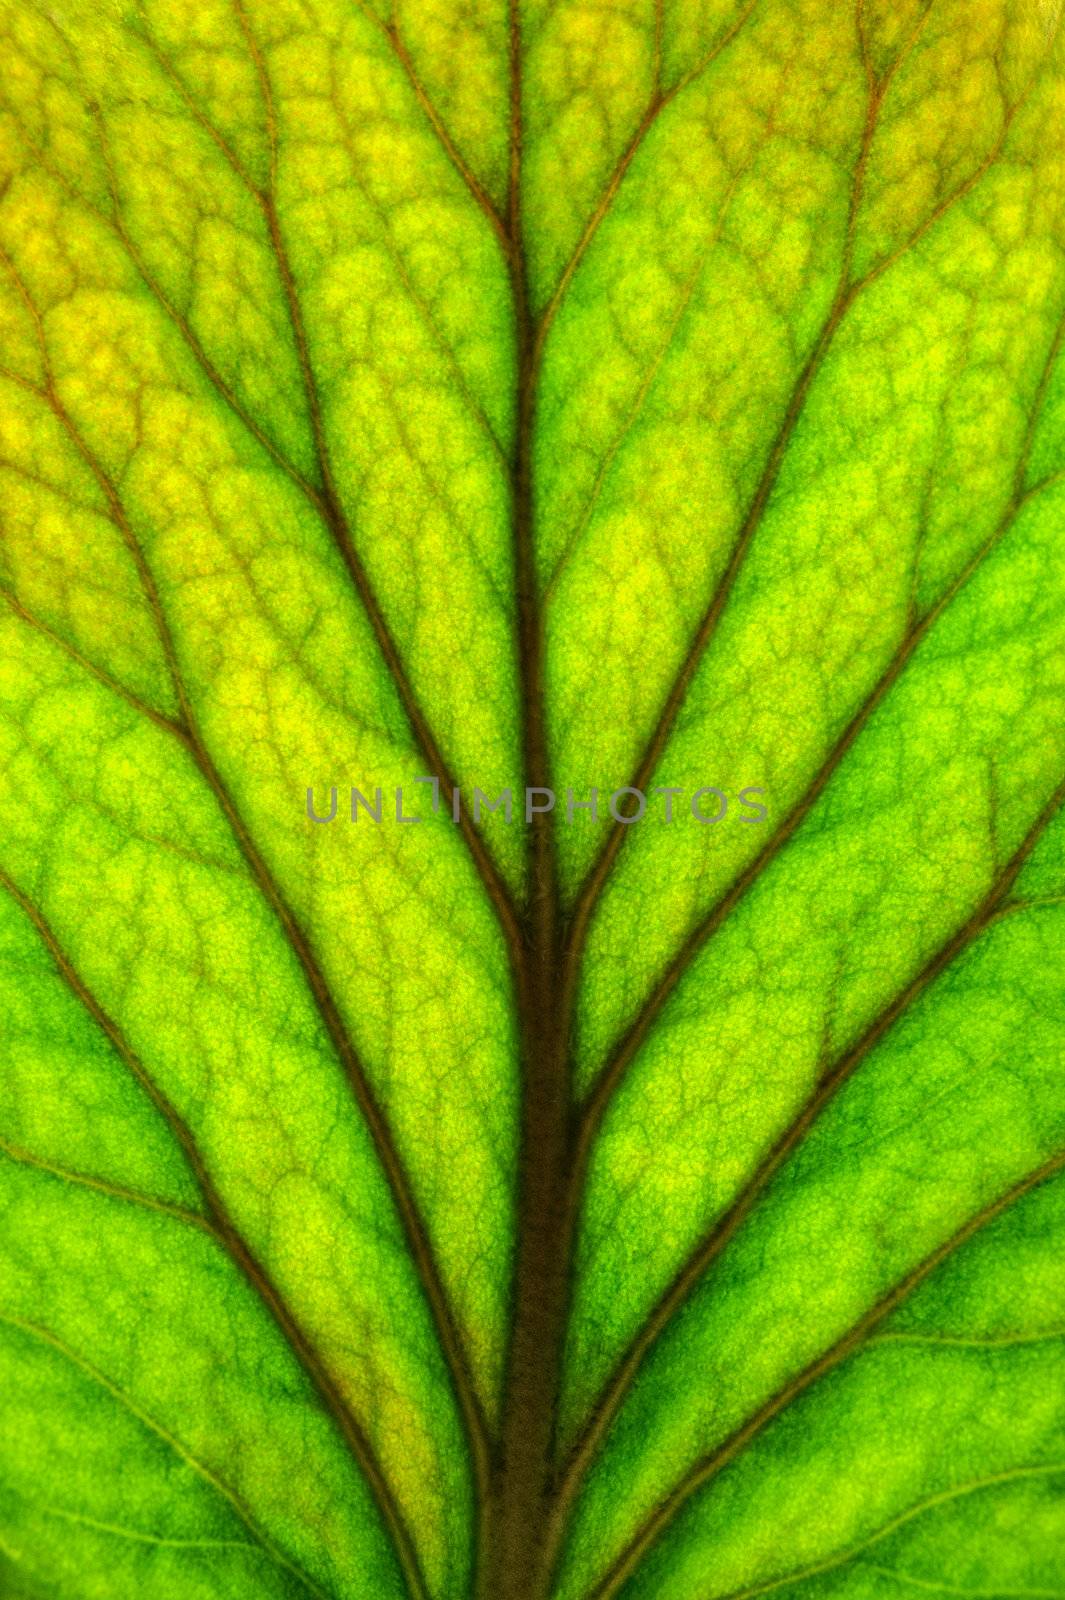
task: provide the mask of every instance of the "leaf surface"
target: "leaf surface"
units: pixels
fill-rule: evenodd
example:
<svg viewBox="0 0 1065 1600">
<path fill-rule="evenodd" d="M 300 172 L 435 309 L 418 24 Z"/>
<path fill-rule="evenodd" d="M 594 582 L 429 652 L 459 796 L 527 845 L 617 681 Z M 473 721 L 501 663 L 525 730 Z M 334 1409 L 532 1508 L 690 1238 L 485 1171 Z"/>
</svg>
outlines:
<svg viewBox="0 0 1065 1600">
<path fill-rule="evenodd" d="M 1065 67 L 1057 0 L 553 0 L 280 0 L 5 5 L 0 83 L 0 1280 L 0 1593 L 35 1599 L 600 1600 L 898 1600 L 922 1594 L 1058 1600 L 1065 1594 Z M 526 785 L 554 791 L 554 810 L 524 815 Z"/>
</svg>

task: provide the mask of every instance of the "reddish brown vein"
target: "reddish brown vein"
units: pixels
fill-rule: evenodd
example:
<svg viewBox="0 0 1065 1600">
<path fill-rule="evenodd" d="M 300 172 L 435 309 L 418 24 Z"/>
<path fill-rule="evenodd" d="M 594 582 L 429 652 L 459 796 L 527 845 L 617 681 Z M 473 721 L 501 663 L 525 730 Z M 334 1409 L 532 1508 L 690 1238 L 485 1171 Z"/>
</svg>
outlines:
<svg viewBox="0 0 1065 1600">
<path fill-rule="evenodd" d="M 547 338 L 560 306 L 587 251 L 610 210 L 614 200 L 642 145 L 664 110 L 693 83 L 703 75 L 740 33 L 760 1 L 751 0 L 733 25 L 727 29 L 704 58 L 668 90 L 662 91 L 657 77 L 650 100 L 632 136 L 615 163 L 606 184 L 573 252 L 567 262 L 541 317 L 536 335 L 534 366 L 539 367 Z M 660 18 L 656 27 L 656 39 L 660 47 Z"/>
<path fill-rule="evenodd" d="M 397 24 L 372 17 L 383 33 L 401 66 L 424 114 L 445 153 L 474 200 L 489 222 L 506 257 L 510 254 L 510 235 L 506 224 L 485 188 L 453 138 L 418 74 Z"/>
<path fill-rule="evenodd" d="M 696 1463 L 650 1516 L 588 1596 L 588 1600 L 612 1600 L 651 1548 L 655 1545 L 695 1493 L 730 1465 L 765 1428 L 816 1383 L 860 1350 L 868 1336 L 952 1255 L 1027 1194 L 1065 1169 L 1065 1150 L 1059 1151 L 977 1212 L 953 1234 L 928 1255 L 863 1316 L 837 1342 L 778 1391 L 716 1449 Z"/>
<path fill-rule="evenodd" d="M 871 1022 L 860 1037 L 821 1078 L 799 1112 L 763 1158 L 733 1202 L 691 1254 L 657 1302 L 617 1364 L 572 1449 L 559 1480 L 559 1504 L 563 1508 L 570 1506 L 588 1469 L 650 1351 L 715 1260 L 741 1229 L 773 1178 L 805 1138 L 843 1086 L 909 1008 L 989 926 L 1008 899 L 1018 876 L 1043 832 L 1065 801 L 1065 778 L 1052 793 L 1021 842 L 967 920 L 946 940 Z"/>
<path fill-rule="evenodd" d="M 296 350 L 323 488 L 320 509 L 370 622 L 379 648 L 418 743 L 431 770 L 446 794 L 458 787 L 415 694 L 380 603 L 356 547 L 335 483 L 320 395 L 296 283 L 271 186 L 258 192 L 282 286 Z M 459 827 L 483 885 L 503 927 L 512 963 L 517 971 L 522 959 L 522 937 L 512 899 L 484 842 L 465 810 L 460 808 Z M 276 161 L 277 134 L 272 92 L 266 67 L 239 0 L 234 1 L 260 83 L 268 123 L 272 169 Z"/>
<path fill-rule="evenodd" d="M 261 430 L 211 362 L 192 329 L 154 281 L 121 224 L 117 188 L 112 177 L 113 224 L 142 279 L 183 336 L 206 376 L 242 423 L 310 501 L 325 524 L 367 616 L 380 653 L 426 764 L 446 794 L 458 786 L 416 695 L 377 594 L 358 552 L 334 479 L 321 402 L 295 278 L 277 210 L 274 189 L 278 137 L 272 93 L 265 63 L 239 0 L 234 0 L 234 8 L 255 68 L 263 99 L 270 153 L 270 180 L 266 187 L 257 186 L 229 144 L 196 105 L 184 85 L 147 33 L 143 40 L 195 120 L 214 143 L 261 210 L 278 272 L 294 344 L 313 438 L 320 485 L 309 482 Z M 503 930 L 513 968 L 520 964 L 521 934 L 513 900 L 488 848 L 465 809 L 461 809 L 459 830 Z M 482 413 L 478 412 L 496 451 L 500 446 Z"/>
<path fill-rule="evenodd" d="M 448 793 L 458 787 L 417 698 L 375 590 L 354 545 L 350 529 L 335 490 L 310 481 L 259 426 L 211 360 L 191 326 L 153 276 L 121 220 L 117 188 L 110 173 L 113 215 L 108 217 L 89 207 L 114 231 L 146 288 L 181 336 L 213 389 L 241 424 L 312 505 L 327 528 L 370 623 L 381 656 L 426 765 Z M 510 893 L 485 842 L 464 809 L 459 817 L 459 830 L 504 933 L 512 968 L 519 962 L 521 943 L 519 922 Z M 325 440 L 316 393 L 317 422 L 311 417 L 317 450 Z M 304 384 L 308 375 L 306 339 L 297 353 Z M 296 287 L 290 275 L 283 287 L 288 310 Z M 105 159 L 106 145 L 99 109 L 95 109 Z"/>
<path fill-rule="evenodd" d="M 125 702 L 140 715 L 148 719 L 164 731 L 172 735 L 181 732 L 181 724 L 145 700 L 96 663 L 42 619 L 28 610 L 15 594 L 0 587 L 0 598 L 20 620 L 63 650 L 77 665 Z M 33 390 L 35 394 L 40 398 L 39 391 Z"/>
<path fill-rule="evenodd" d="M 698 953 L 717 932 L 751 888 L 799 830 L 830 781 L 931 630 L 1003 540 L 1022 508 L 1040 491 L 1041 485 L 1027 490 L 1025 483 L 1036 429 L 1048 387 L 1065 341 L 1065 316 L 1057 325 L 1039 376 L 1014 471 L 1012 490 L 1006 507 L 992 531 L 932 607 L 906 633 L 881 676 L 852 715 L 806 788 L 765 845 L 736 877 L 688 935 L 664 970 L 631 1026 L 622 1034 L 587 1100 L 581 1138 L 582 1160 L 586 1160 L 589 1147 L 612 1097 L 649 1034 L 668 999 Z"/>
<path fill-rule="evenodd" d="M 568 996 L 558 994 L 561 963 L 558 869 L 551 819 L 539 814 L 530 831 L 527 954 L 520 994 L 523 1088 L 516 1263 L 501 1439 L 490 1518 L 480 1537 L 485 1551 L 479 1565 L 479 1594 L 503 1600 L 547 1594 L 548 1566 L 540 1532 L 548 1509 L 575 1209 L 572 1202 Z M 544 630 L 535 569 L 532 455 L 539 370 L 552 318 L 637 149 L 665 100 L 659 95 L 620 162 L 544 316 L 533 322 L 523 230 L 522 203 L 523 112 L 522 43 L 518 5 L 512 0 L 508 8 L 510 76 L 510 166 L 505 233 L 515 318 L 517 357 L 517 424 L 512 479 L 512 518 L 525 779 L 528 786 L 551 788 L 544 691 Z"/>
<path fill-rule="evenodd" d="M 565 1190 L 570 1098 L 564 1033 L 560 1028 L 554 981 L 559 953 L 558 880 L 554 834 L 549 814 L 534 815 L 527 837 L 529 894 L 525 923 L 525 956 L 518 998 L 522 1080 L 515 1261 L 501 1428 L 489 1517 L 480 1532 L 477 1593 L 484 1600 L 543 1600 L 539 1533 L 550 1471 L 555 1411 L 564 1335 L 566 1251 L 561 1249 L 557 1223 Z M 518 626 L 516 641 L 521 692 L 524 777 L 527 787 L 550 788 L 543 677 L 543 636 L 535 576 L 531 452 L 536 404 L 534 341 L 522 220 L 522 44 L 517 0 L 509 0 L 508 17 L 510 80 L 510 170 L 507 209 L 508 258 L 516 335 L 517 423 L 511 474 L 511 526 Z"/>
<path fill-rule="evenodd" d="M 309 939 L 257 846 L 204 740 L 184 683 L 173 637 L 154 577 L 113 483 L 86 444 L 59 398 L 51 377 L 43 331 L 37 318 L 47 385 L 40 397 L 50 407 L 105 498 L 112 519 L 132 559 L 154 620 L 181 714 L 181 723 L 163 723 L 183 746 L 208 785 L 231 830 L 259 890 L 270 907 L 302 971 L 370 1135 L 402 1225 L 410 1253 L 435 1324 L 468 1437 L 479 1494 L 486 1493 L 487 1457 L 487 1427 L 470 1370 L 464 1345 L 412 1187 L 389 1127 Z M 25 295 L 35 317 L 37 310 Z"/>
<path fill-rule="evenodd" d="M 881 108 L 894 75 L 912 43 L 912 38 L 881 79 L 871 83 L 867 114 L 850 199 L 842 262 L 836 291 L 820 331 L 797 378 L 750 503 L 734 541 L 728 560 L 668 693 L 653 730 L 629 783 L 634 788 L 645 790 L 663 754 L 680 709 L 732 595 L 778 479 L 790 443 L 813 384 L 843 322 L 859 295 L 881 276 L 939 220 L 975 186 L 997 157 L 1024 96 L 1005 112 L 999 138 L 970 175 L 932 210 L 909 238 L 856 279 L 851 276 L 856 224 L 865 174 Z M 629 829 L 615 820 L 599 854 L 578 891 L 571 916 L 565 958 L 566 1009 L 572 1011 L 581 964 L 593 916 Z"/>
<path fill-rule="evenodd" d="M 0 869 L 0 887 L 9 894 L 33 924 L 63 980 L 105 1036 L 170 1130 L 202 1197 L 206 1215 L 222 1247 L 272 1317 L 308 1377 L 318 1397 L 363 1472 L 392 1543 L 413 1600 L 430 1600 L 412 1539 L 371 1444 L 312 1340 L 303 1330 L 263 1264 L 259 1261 L 229 1214 L 189 1126 L 144 1065 L 115 1020 L 105 1011 L 74 965 L 39 908 L 6 873 Z"/>
<path fill-rule="evenodd" d="M 162 1214 L 217 1238 L 213 1223 L 205 1216 L 180 1205 L 117 1183 L 53 1163 L 6 1139 L 0 1137 L 0 1152 L 13 1163 L 40 1171 L 74 1187 L 84 1188 L 123 1202 Z"/>
</svg>

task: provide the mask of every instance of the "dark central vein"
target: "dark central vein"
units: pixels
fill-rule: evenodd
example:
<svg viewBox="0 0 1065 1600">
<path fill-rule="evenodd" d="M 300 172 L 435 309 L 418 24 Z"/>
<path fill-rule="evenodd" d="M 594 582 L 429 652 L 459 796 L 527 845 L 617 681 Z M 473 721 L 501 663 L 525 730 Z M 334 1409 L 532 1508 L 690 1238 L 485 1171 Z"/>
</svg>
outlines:
<svg viewBox="0 0 1065 1600">
<path fill-rule="evenodd" d="M 995 535 L 932 611 L 913 628 L 773 839 L 687 939 L 607 1064 L 578 1123 L 571 1109 L 571 1026 L 588 930 L 628 829 L 617 824 L 580 887 L 571 918 L 562 918 L 553 817 L 537 812 L 528 831 L 527 904 L 517 906 L 484 840 L 462 812 L 464 842 L 506 937 L 520 1018 L 522 1091 L 513 1308 L 499 1439 L 491 1440 L 457 1324 L 399 1152 L 312 947 L 248 828 L 198 726 L 157 586 L 116 491 L 80 438 L 49 377 L 45 397 L 99 484 L 133 558 L 159 632 L 181 714 L 174 719 L 155 712 L 89 662 L 81 663 L 179 741 L 211 790 L 255 881 L 298 961 L 368 1128 L 390 1187 L 454 1384 L 471 1448 L 479 1512 L 477 1578 L 479 1600 L 545 1600 L 572 1499 L 644 1359 L 680 1304 L 744 1223 L 769 1182 L 858 1065 L 918 995 L 1000 914 L 1036 837 L 1063 797 L 1060 789 L 972 915 L 830 1069 L 724 1215 L 683 1266 L 622 1357 L 559 1474 L 554 1471 L 559 1390 L 575 1224 L 589 1153 L 611 1095 L 693 956 L 794 832 L 936 618 L 998 538 L 1020 505 L 1030 431 L 1011 504 Z M 509 462 L 524 778 L 527 787 L 551 789 L 545 698 L 545 605 L 536 576 L 533 471 L 536 396 L 547 340 L 564 297 L 641 147 L 663 111 L 742 30 L 758 3 L 752 0 L 703 61 L 667 91 L 661 85 L 663 7 L 655 4 L 655 83 L 647 105 L 539 318 L 533 315 L 522 216 L 523 100 L 520 0 L 508 2 L 510 102 L 509 181 L 505 209 L 498 208 L 432 102 L 397 26 L 356 0 L 388 44 L 434 134 L 500 242 L 512 285 L 518 425 Z M 261 90 L 270 151 L 269 178 L 257 184 L 151 40 L 145 40 L 200 127 L 213 139 L 258 206 L 277 271 L 300 373 L 316 461 L 308 479 L 262 430 L 214 365 L 189 323 L 153 279 L 122 222 L 112 173 L 113 226 L 149 291 L 174 323 L 217 393 L 318 511 L 343 562 L 425 762 L 447 791 L 456 786 L 360 555 L 334 474 L 320 390 L 276 192 L 278 131 L 268 67 L 240 0 L 232 0 Z M 1016 106 L 1007 109 L 998 146 L 899 249 L 858 280 L 852 274 L 855 228 L 874 132 L 887 89 L 916 31 L 879 81 L 869 64 L 859 4 L 859 45 L 868 83 L 867 115 L 858 150 L 840 271 L 824 320 L 798 374 L 728 559 L 630 781 L 633 789 L 647 786 L 741 573 L 813 383 L 854 299 L 981 177 L 1000 148 Z M 314 1346 L 228 1214 L 192 1133 L 79 976 L 38 909 L 1 874 L 0 882 L 30 916 L 64 978 L 108 1037 L 171 1129 L 200 1188 L 210 1228 L 276 1321 L 368 1479 L 414 1600 L 429 1600 L 414 1541 L 369 1441 Z M 1058 1155 L 974 1218 L 929 1256 L 835 1344 L 690 1471 L 653 1511 L 596 1588 L 590 1600 L 611 1600 L 686 1502 L 809 1385 L 852 1353 L 918 1283 L 983 1224 L 1065 1163 Z"/>
<path fill-rule="evenodd" d="M 581 1172 L 572 1102 L 572 1024 L 577 962 L 567 964 L 552 816 L 536 813 L 531 819 L 524 959 L 518 969 L 522 1048 L 522 1109 L 515 1277 L 500 1447 L 491 1514 L 483 1535 L 478 1591 L 483 1600 L 543 1600 L 550 1591 L 555 1546 L 545 1532 L 551 1524 L 560 1390 Z M 512 475 L 512 509 L 525 779 L 527 786 L 551 789 L 544 683 L 545 619 L 536 566 L 532 459 L 539 380 L 549 334 L 562 300 L 644 139 L 668 102 L 722 50 L 747 19 L 755 1 L 697 69 L 666 95 L 656 82 L 649 105 L 614 168 L 594 212 L 540 317 L 533 317 L 523 230 L 522 197 L 522 41 L 517 0 L 508 9 L 511 95 L 510 175 L 505 230 L 514 311 L 518 421 Z"/>
<path fill-rule="evenodd" d="M 500 1439 L 490 1518 L 482 1529 L 477 1592 L 486 1600 L 541 1600 L 546 1575 L 542 1570 L 540 1534 L 547 1501 L 565 1321 L 568 1250 L 563 1235 L 569 1144 L 570 1095 L 565 1033 L 557 1001 L 556 982 L 559 963 L 559 893 L 554 831 L 549 812 L 534 813 L 528 832 L 528 896 L 523 925 L 523 960 L 517 977 L 521 1049 L 521 1112 L 513 1302 Z M 510 163 L 505 240 L 514 318 L 517 425 L 511 475 L 512 540 L 518 623 L 517 640 L 525 786 L 530 789 L 551 788 L 544 699 L 544 637 L 535 566 L 532 455 L 536 399 L 536 334 L 531 311 L 522 214 L 522 42 L 517 0 L 511 0 L 508 15 L 510 78 Z"/>
<path fill-rule="evenodd" d="M 869 73 L 867 113 L 857 157 L 837 286 L 821 329 L 798 376 L 729 559 L 631 781 L 634 788 L 645 788 L 664 750 L 678 712 L 729 599 L 776 484 L 791 437 L 830 346 L 856 297 L 891 266 L 898 256 L 976 184 L 1000 149 L 1024 96 L 1004 109 L 1002 130 L 991 151 L 972 173 L 939 202 L 911 238 L 856 279 L 852 272 L 858 212 L 879 115 L 890 83 L 923 26 L 925 12 L 880 80 Z M 697 927 L 657 982 L 650 998 L 608 1062 L 583 1113 L 573 1152 L 570 1209 L 578 1208 L 592 1147 L 612 1092 L 650 1030 L 667 997 L 699 948 L 710 938 L 758 874 L 792 836 L 927 632 L 996 545 L 1025 501 L 1024 478 L 1041 397 L 1063 338 L 1060 327 L 1049 353 L 1018 462 L 1010 501 L 993 533 L 934 607 L 908 631 L 884 674 L 852 718 L 782 827 L 714 910 Z M 561 1469 L 545 1537 L 552 1568 L 560 1553 L 566 1520 L 581 1483 L 646 1354 L 719 1246 L 701 1246 L 683 1268 L 619 1362 L 581 1435 Z M 568 923 L 561 978 L 562 1016 L 572 1017 L 590 922 L 628 829 L 617 824 L 580 890 Z M 921 973 L 896 1006 L 888 1006 L 868 1035 L 822 1085 L 823 1097 L 806 1109 L 811 1119 L 912 999 L 986 923 L 979 913 Z M 1030 846 L 1030 839 L 995 884 L 987 919 L 999 908 Z M 809 1128 L 801 1116 L 782 1141 L 776 1158 L 781 1162 Z M 751 1177 L 751 1203 L 777 1167 L 765 1164 Z M 632 154 L 627 152 L 616 175 L 619 183 Z M 578 255 L 599 223 L 593 220 Z M 748 1213 L 737 1211 L 736 1228 Z"/>
</svg>

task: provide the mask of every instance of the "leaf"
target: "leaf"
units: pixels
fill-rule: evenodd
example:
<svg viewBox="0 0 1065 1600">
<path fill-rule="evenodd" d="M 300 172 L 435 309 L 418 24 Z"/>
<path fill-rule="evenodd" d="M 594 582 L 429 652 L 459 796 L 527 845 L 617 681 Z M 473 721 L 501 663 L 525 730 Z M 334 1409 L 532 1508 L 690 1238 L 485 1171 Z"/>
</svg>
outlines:
<svg viewBox="0 0 1065 1600">
<path fill-rule="evenodd" d="M 1065 1595 L 1065 168 L 1065 56 L 1057 0 L 624 0 L 421 0 L 144 0 L 5 5 L 0 97 L 0 998 L 5 1046 L 0 1141 L 0 1594 L 36 1600 L 288 1600 L 903 1600 L 915 1594 L 1046 1600 Z"/>
</svg>

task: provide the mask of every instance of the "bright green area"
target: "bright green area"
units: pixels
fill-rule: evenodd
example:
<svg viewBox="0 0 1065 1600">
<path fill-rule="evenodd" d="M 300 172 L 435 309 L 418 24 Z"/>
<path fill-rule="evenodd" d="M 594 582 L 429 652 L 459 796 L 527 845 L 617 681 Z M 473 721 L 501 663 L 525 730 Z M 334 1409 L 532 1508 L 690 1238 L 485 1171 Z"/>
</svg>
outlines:
<svg viewBox="0 0 1065 1600">
<path fill-rule="evenodd" d="M 520 1081 L 513 982 L 497 902 L 526 898 L 525 830 L 486 820 L 487 870 L 445 815 L 418 826 L 345 821 L 349 786 L 428 808 L 426 731 L 467 794 L 524 785 L 512 457 L 527 444 L 550 768 L 559 795 L 637 782 L 681 789 L 676 821 L 628 829 L 591 917 L 575 1008 L 574 1100 L 612 1083 L 581 1198 L 558 1431 L 563 1454 L 610 1414 L 573 1495 L 557 1600 L 908 1600 L 925 1595 L 1065 1600 L 1065 437 L 1065 46 L 1058 0 L 253 0 L 4 0 L 0 74 L 0 1594 L 16 1600 L 460 1600 L 473 1592 L 477 1511 L 470 1415 L 498 1429 L 513 1270 Z M 519 323 L 507 250 L 512 169 L 519 177 L 534 401 L 520 442 Z M 555 829 L 562 900 L 572 907 L 611 831 L 604 814 Z M 763 789 L 768 821 L 699 826 L 686 798 L 701 786 Z M 306 787 L 340 789 L 338 822 L 316 828 L 303 812 Z M 676 719 L 659 722 L 686 660 L 691 669 Z"/>
</svg>

